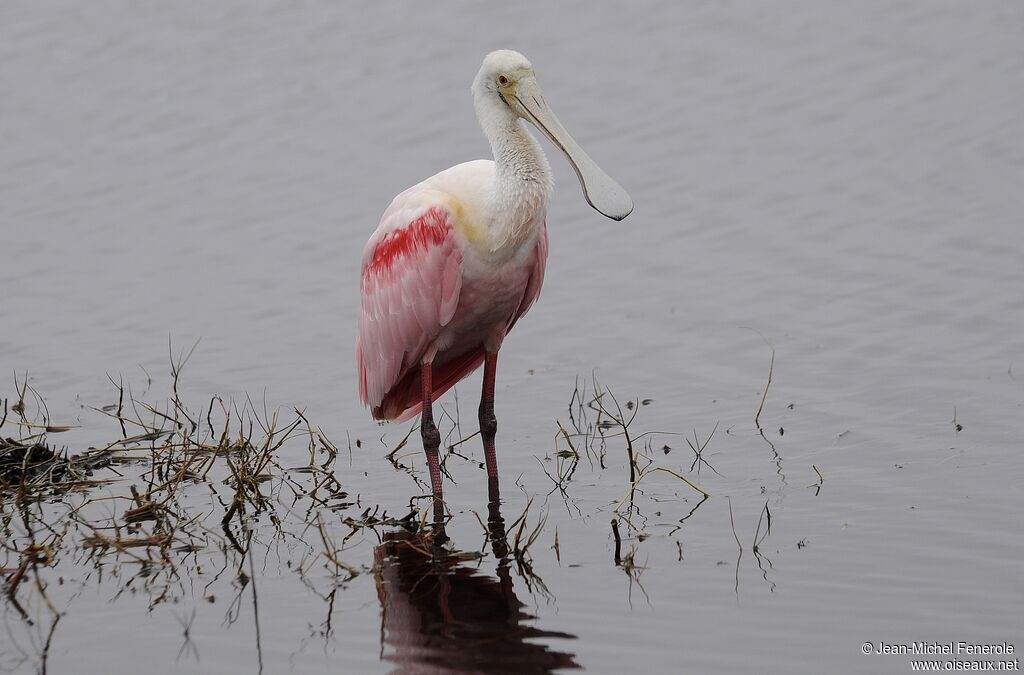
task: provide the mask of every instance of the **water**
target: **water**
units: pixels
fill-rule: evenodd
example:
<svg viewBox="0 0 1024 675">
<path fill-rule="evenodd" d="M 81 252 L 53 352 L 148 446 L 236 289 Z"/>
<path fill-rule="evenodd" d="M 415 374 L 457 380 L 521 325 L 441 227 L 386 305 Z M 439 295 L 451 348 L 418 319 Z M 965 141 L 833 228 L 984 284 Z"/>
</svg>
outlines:
<svg viewBox="0 0 1024 675">
<path fill-rule="evenodd" d="M 304 584 L 293 569 L 319 537 L 291 517 L 291 539 L 258 538 L 247 563 L 252 586 L 205 569 L 176 582 L 166 600 L 130 574 L 104 576 L 70 555 L 39 571 L 60 614 L 45 661 L 50 673 L 146 669 L 150 672 L 361 672 L 474 663 L 485 653 L 510 670 L 582 667 L 593 672 L 908 672 L 910 657 L 860 654 L 864 641 L 1021 642 L 1021 585 L 1024 371 L 1024 191 L 1024 13 L 1018 3 L 785 3 L 780 5 L 681 3 L 593 9 L 588 3 L 363 7 L 219 4 L 215 7 L 132 8 L 114 3 L 44 7 L 13 3 L 0 11 L 0 289 L 2 397 L 16 399 L 12 374 L 27 371 L 55 422 L 81 426 L 52 440 L 77 451 L 119 437 L 118 425 L 89 409 L 117 402 L 108 375 L 152 399 L 169 391 L 168 358 L 202 338 L 182 377 L 183 395 L 201 408 L 211 396 L 304 411 L 342 450 L 336 477 L 360 501 L 402 517 L 420 487 L 383 458 L 409 427 L 377 427 L 357 402 L 353 359 L 360 250 L 391 196 L 427 175 L 488 152 L 474 119 L 467 88 L 483 54 L 512 47 L 531 57 L 552 107 L 588 152 L 631 192 L 637 210 L 619 225 L 587 208 L 568 164 L 551 153 L 558 186 L 549 214 L 551 252 L 544 294 L 502 350 L 497 397 L 504 521 L 512 524 L 532 497 L 528 529 L 547 519 L 531 550 L 534 579 L 489 549 L 474 511 L 486 521 L 486 490 L 476 438 L 449 460 L 452 548 L 483 553 L 428 581 L 450 584 L 447 615 L 433 591 L 405 585 L 425 563 L 387 556 L 370 530 L 347 542 L 343 560 L 365 572 L 339 586 L 317 561 Z M 549 478 L 573 390 L 595 374 L 621 401 L 644 398 L 630 432 L 677 432 L 636 441 L 654 463 L 688 477 L 713 495 L 682 523 L 701 496 L 664 471 L 646 475 L 621 530 L 620 566 L 609 524 L 629 485 L 623 439 L 609 439 L 604 467 L 582 460 L 562 497 Z M 5 603 L 0 667 L 19 672 L 37 671 L 52 619 L 37 601 L 34 627 Z M 471 432 L 479 374 L 458 388 L 463 436 Z M 698 475 L 686 437 L 700 445 L 716 427 Z M 766 503 L 772 528 L 753 555 L 752 544 Z M 192 499 L 218 520 L 223 507 L 197 490 Z M 303 463 L 302 442 L 284 449 L 286 467 Z M 415 439 L 402 455 L 423 476 Z M 327 523 L 338 540 L 348 531 L 332 512 Z M 773 349 L 772 382 L 756 427 Z"/>
</svg>

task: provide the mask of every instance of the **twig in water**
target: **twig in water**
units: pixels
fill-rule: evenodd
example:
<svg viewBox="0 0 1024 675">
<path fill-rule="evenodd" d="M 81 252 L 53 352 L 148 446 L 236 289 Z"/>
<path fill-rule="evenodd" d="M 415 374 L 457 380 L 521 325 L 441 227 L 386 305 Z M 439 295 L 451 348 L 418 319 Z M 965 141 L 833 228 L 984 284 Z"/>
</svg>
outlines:
<svg viewBox="0 0 1024 675">
<path fill-rule="evenodd" d="M 824 478 L 821 472 L 816 465 L 812 464 L 812 468 L 819 477 L 819 482 L 808 486 L 810 488 L 815 488 L 816 490 L 815 496 L 819 495 L 824 482 Z"/>
<path fill-rule="evenodd" d="M 768 503 L 767 500 L 761 512 L 755 533 L 752 548 L 755 554 L 758 552 L 760 543 L 770 535 L 771 523 L 771 514 L 768 508 Z M 760 536 L 762 522 L 764 521 L 766 515 L 767 517 L 766 531 L 764 535 Z"/>
<path fill-rule="evenodd" d="M 615 543 L 614 562 L 616 566 L 621 566 L 621 539 L 617 519 L 613 519 L 611 522 L 611 527 L 613 534 Z"/>
<path fill-rule="evenodd" d="M 731 498 L 727 497 L 731 527 L 739 550 L 736 564 L 735 581 L 735 593 L 738 599 L 739 567 L 743 552 L 743 548 L 736 531 L 731 503 Z"/>
<path fill-rule="evenodd" d="M 719 427 L 717 422 L 706 440 L 700 442 L 697 435 L 696 429 L 693 430 L 694 434 L 694 440 L 692 443 L 689 439 L 685 439 L 695 456 L 690 469 L 692 472 L 696 467 L 699 476 L 700 470 L 700 464 L 706 465 L 715 473 L 720 476 L 722 475 L 711 465 L 703 458 L 703 452 Z"/>
<path fill-rule="evenodd" d="M 755 416 L 755 424 L 760 431 L 761 426 L 759 422 L 759 418 L 761 413 L 770 387 L 772 382 L 775 351 L 774 347 L 771 347 L 771 354 L 769 370 L 767 381 L 764 392 Z"/>
<path fill-rule="evenodd" d="M 655 467 L 643 470 L 637 479 L 631 486 L 629 492 L 617 504 L 615 508 L 616 511 L 627 501 L 632 499 L 638 484 L 648 475 L 658 472 L 662 472 L 667 473 L 675 477 L 684 482 L 692 488 L 702 494 L 706 499 L 711 494 L 701 488 L 680 474 L 665 467 Z"/>
<path fill-rule="evenodd" d="M 768 578 L 768 569 L 773 569 L 773 565 L 770 559 L 760 551 L 760 544 L 770 535 L 771 523 L 771 515 L 767 500 L 761 512 L 755 533 L 752 547 L 752 551 L 758 564 L 760 570 L 765 581 L 770 584 L 770 589 L 773 593 L 775 588 L 775 583 Z M 767 517 L 767 525 L 765 533 L 761 536 L 761 524 Z M 767 569 L 763 566 L 763 561 L 768 563 Z"/>
<path fill-rule="evenodd" d="M 343 581 L 351 580 L 360 574 L 360 570 L 344 563 L 338 557 L 338 551 L 326 531 L 323 520 L 322 515 L 317 513 L 317 527 L 324 547 L 323 556 L 338 569 L 344 570 L 349 576 Z"/>
<path fill-rule="evenodd" d="M 389 462 L 396 463 L 394 458 L 397 452 L 407 444 L 408 440 L 417 427 L 413 423 L 407 433 L 397 445 L 394 449 L 389 452 L 385 457 Z"/>
<path fill-rule="evenodd" d="M 774 364 L 775 352 L 774 348 L 762 334 L 762 338 L 771 349 L 771 354 L 768 377 L 764 392 L 762 398 L 755 416 L 755 423 L 758 433 L 769 446 L 772 451 L 778 474 L 783 485 L 788 484 L 785 475 L 782 470 L 782 459 L 775 445 L 767 436 L 759 420 L 766 398 L 772 382 Z"/>
</svg>

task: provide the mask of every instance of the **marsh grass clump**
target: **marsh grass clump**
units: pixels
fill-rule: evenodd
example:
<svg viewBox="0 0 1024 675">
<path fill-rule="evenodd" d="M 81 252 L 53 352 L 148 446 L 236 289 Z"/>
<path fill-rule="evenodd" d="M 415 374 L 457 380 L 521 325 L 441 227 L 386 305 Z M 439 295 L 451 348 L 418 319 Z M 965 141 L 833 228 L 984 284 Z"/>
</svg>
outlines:
<svg viewBox="0 0 1024 675">
<path fill-rule="evenodd" d="M 77 428 L 52 424 L 44 398 L 32 390 L 27 376 L 15 380 L 14 396 L 0 399 L 0 575 L 6 600 L 22 619 L 29 634 L 23 643 L 37 650 L 37 667 L 42 668 L 53 632 L 75 598 L 69 588 L 90 581 L 102 587 L 114 586 L 114 597 L 143 594 L 151 608 L 196 596 L 213 603 L 218 596 L 234 597 L 225 620 L 236 621 L 242 592 L 256 594 L 252 558 L 284 542 L 293 558 L 284 567 L 310 589 L 325 583 L 336 588 L 366 570 L 340 563 L 346 540 L 335 546 L 338 531 L 348 536 L 393 522 L 380 507 L 363 505 L 345 489 L 335 467 L 339 449 L 298 409 L 270 412 L 247 399 L 240 405 L 214 396 L 199 408 L 188 407 L 180 394 L 179 379 L 188 355 L 172 360 L 170 395 L 163 401 L 139 398 L 123 382 L 113 380 L 114 403 L 85 408 L 84 424 L 110 427 L 109 442 L 81 450 L 74 449 L 75 433 L 60 447 L 51 442 L 54 435 Z M 308 457 L 296 467 L 282 457 Z M 303 537 L 311 529 L 322 537 Z"/>
<path fill-rule="evenodd" d="M 98 483 L 92 479 L 93 471 L 111 464 L 112 456 L 108 448 L 101 449 L 91 448 L 78 455 L 68 454 L 65 449 L 56 449 L 49 443 L 48 435 L 69 431 L 74 427 L 51 424 L 45 401 L 29 384 L 26 374 L 21 382 L 15 377 L 14 385 L 18 398 L 12 405 L 8 397 L 0 400 L 3 409 L 0 415 L 0 505 L 17 494 L 23 499 L 46 494 L 50 495 L 77 488 L 85 488 Z M 13 437 L 4 433 L 18 435 Z"/>
<path fill-rule="evenodd" d="M 321 635 L 330 636 L 335 593 L 358 577 L 379 576 L 388 569 L 375 553 L 372 567 L 364 554 L 366 545 L 408 553 L 447 579 L 463 568 L 478 567 L 490 550 L 502 589 L 509 590 L 515 574 L 536 598 L 554 598 L 539 575 L 546 549 L 537 545 L 548 525 L 549 506 L 529 495 L 521 513 L 506 526 L 499 499 L 489 491 L 487 520 L 478 515 L 484 536 L 480 550 L 459 550 L 444 532 L 454 513 L 428 522 L 428 510 L 414 506 L 424 495 L 411 497 L 407 516 L 396 517 L 352 488 L 338 466 L 339 448 L 300 408 L 269 409 L 247 398 L 240 403 L 213 396 L 192 407 L 181 394 L 180 377 L 190 353 L 171 359 L 169 392 L 162 399 L 148 395 L 153 383 L 147 372 L 146 392 L 139 396 L 122 380 L 111 379 L 110 401 L 84 407 L 80 424 L 86 429 L 53 423 L 44 398 L 32 390 L 27 376 L 15 380 L 14 395 L 0 401 L 0 571 L 7 601 L 23 622 L 40 671 L 56 628 L 86 585 L 119 596 L 141 597 L 149 610 L 191 602 L 195 613 L 225 602 L 224 624 L 230 626 L 252 608 L 258 659 L 261 652 L 258 610 L 263 580 L 276 574 L 274 593 L 308 590 L 328 607 Z M 711 438 L 687 440 L 695 456 L 689 466 L 667 465 L 682 458 L 654 452 L 653 439 L 670 432 L 634 431 L 651 399 L 618 399 L 596 381 L 574 390 L 567 424 L 557 423 L 554 472 L 544 469 L 567 504 L 586 517 L 569 493 L 588 464 L 626 491 L 620 502 L 610 504 L 615 540 L 614 563 L 637 585 L 645 566 L 637 555 L 651 525 L 682 526 L 709 496 L 690 479 L 703 465 L 717 475 L 705 457 Z M 447 460 L 484 465 L 459 451 L 476 434 L 462 435 L 456 402 L 453 415 L 445 412 Z M 387 456 L 397 470 L 408 473 L 418 486 L 427 487 L 404 459 L 420 455 L 410 442 L 413 426 Z M 663 497 L 689 503 L 667 523 L 657 523 Z M 606 457 L 628 460 L 628 470 L 606 467 Z M 106 441 L 90 447 L 78 440 L 83 432 Z M 561 565 L 561 549 L 556 528 L 552 555 Z M 678 484 L 695 494 L 677 494 Z M 759 528 L 754 544 L 764 540 Z"/>
<path fill-rule="evenodd" d="M 56 455 L 49 447 L 42 443 L 34 442 L 22 442 L 12 438 L 0 438 L 0 489 L 6 489 L 20 484 L 26 480 L 47 472 L 55 462 Z"/>
</svg>

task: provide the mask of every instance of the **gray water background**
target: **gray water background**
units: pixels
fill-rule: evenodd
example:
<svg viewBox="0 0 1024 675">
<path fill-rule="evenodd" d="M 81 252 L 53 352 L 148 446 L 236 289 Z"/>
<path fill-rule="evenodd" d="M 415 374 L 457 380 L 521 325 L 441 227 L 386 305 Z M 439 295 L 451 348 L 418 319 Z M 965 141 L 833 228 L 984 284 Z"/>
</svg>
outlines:
<svg viewBox="0 0 1024 675">
<path fill-rule="evenodd" d="M 55 419 L 83 425 L 61 441 L 81 448 L 109 437 L 112 425 L 82 408 L 111 402 L 109 375 L 166 384 L 168 336 L 178 350 L 202 338 L 183 378 L 188 392 L 302 407 L 332 439 L 364 439 L 338 478 L 369 500 L 402 512 L 416 486 L 381 458 L 408 428 L 377 427 L 357 402 L 353 359 L 360 251 L 391 196 L 426 176 L 489 151 L 474 119 L 468 87 L 483 54 L 515 47 L 532 59 L 549 101 L 589 154 L 631 191 L 637 210 L 621 224 L 588 209 L 569 166 L 548 147 L 558 186 L 549 213 L 551 255 L 542 299 L 506 342 L 498 372 L 498 448 L 508 519 L 552 486 L 542 470 L 577 380 L 596 375 L 621 398 L 646 398 L 636 428 L 714 435 L 706 455 L 720 473 L 690 475 L 713 495 L 676 533 L 668 534 L 694 504 L 693 494 L 667 475 L 647 478 L 645 541 L 632 540 L 646 595 L 612 562 L 611 509 L 627 489 L 624 451 L 612 446 L 606 471 L 583 464 L 569 491 L 573 508 L 556 495 L 545 500 L 549 521 L 533 564 L 554 598 L 516 588 L 541 628 L 578 636 L 548 641 L 592 672 L 908 672 L 905 657 L 861 655 L 864 641 L 1011 641 L 1022 649 L 1024 458 L 1024 6 L 1015 2 L 717 3 L 549 3 L 344 6 L 224 3 L 151 6 L 100 2 L 56 4 L 6 3 L 0 16 L 0 374 L 28 371 Z M 109 672 L 112 654 L 124 672 L 254 672 L 253 631 L 244 619 L 226 627 L 221 606 L 207 610 L 198 598 L 148 612 L 144 602 L 86 583 L 67 602 L 49 657 L 50 672 Z M 325 607 L 291 581 L 276 558 L 264 567 L 262 623 L 264 672 L 372 672 L 395 666 L 381 658 L 380 610 L 371 576 L 360 577 L 338 595 L 331 640 L 312 638 Z M 466 462 L 452 468 L 453 539 L 475 547 L 485 496 L 483 472 Z M 766 576 L 748 550 L 764 502 L 773 514 Z M 180 655 L 181 623 L 192 604 L 201 607 L 191 631 L 199 659 Z M 6 664 L 29 642 L 5 608 Z M 692 456 L 679 437 L 661 437 L 673 450 L 658 463 L 687 470 Z M 479 374 L 458 389 L 464 421 L 473 418 Z M 772 355 L 773 379 L 760 417 L 767 439 L 753 425 Z M 746 552 L 737 567 L 729 505 Z M 348 553 L 350 562 L 372 563 L 369 543 Z M 558 529 L 561 563 L 549 547 Z"/>
</svg>

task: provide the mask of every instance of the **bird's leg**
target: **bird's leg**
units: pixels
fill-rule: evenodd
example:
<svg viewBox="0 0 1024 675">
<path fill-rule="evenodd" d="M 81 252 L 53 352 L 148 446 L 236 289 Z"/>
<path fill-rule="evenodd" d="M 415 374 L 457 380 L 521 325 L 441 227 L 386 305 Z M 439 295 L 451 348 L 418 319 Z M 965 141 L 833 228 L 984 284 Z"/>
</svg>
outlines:
<svg viewBox="0 0 1024 675">
<path fill-rule="evenodd" d="M 492 494 L 488 506 L 488 520 L 487 522 L 488 534 L 491 544 L 493 553 L 500 563 L 507 563 L 507 557 L 509 553 L 509 548 L 506 536 L 505 523 L 500 511 L 500 501 L 496 498 L 497 494 Z M 492 482 L 496 487 L 497 481 Z"/>
<path fill-rule="evenodd" d="M 431 363 L 424 362 L 421 366 L 422 396 L 421 435 L 426 456 L 430 475 L 433 497 L 435 522 L 442 520 L 444 513 L 441 476 L 439 458 L 440 434 L 434 422 L 432 412 L 432 367 Z"/>
<path fill-rule="evenodd" d="M 485 359 L 482 394 L 479 410 L 479 420 L 481 436 L 483 441 L 488 480 L 489 496 L 489 501 L 497 503 L 499 499 L 498 480 L 498 471 L 496 459 L 495 442 L 497 427 L 497 422 L 494 412 L 494 399 L 497 352 L 485 352 Z"/>
</svg>

